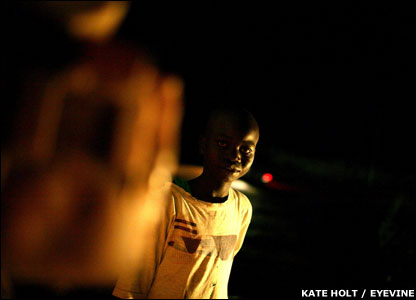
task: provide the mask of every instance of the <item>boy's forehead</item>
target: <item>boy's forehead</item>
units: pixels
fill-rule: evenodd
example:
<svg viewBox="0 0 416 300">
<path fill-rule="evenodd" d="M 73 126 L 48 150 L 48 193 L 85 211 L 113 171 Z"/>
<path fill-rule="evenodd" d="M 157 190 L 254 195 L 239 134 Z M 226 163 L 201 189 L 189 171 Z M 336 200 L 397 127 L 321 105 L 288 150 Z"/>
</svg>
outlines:
<svg viewBox="0 0 416 300">
<path fill-rule="evenodd" d="M 208 129 L 208 134 L 212 136 L 220 136 L 228 138 L 237 138 L 252 141 L 257 143 L 259 135 L 258 125 L 248 118 L 236 117 L 231 115 L 223 114 L 218 114 L 212 118 L 207 129 Z"/>
</svg>

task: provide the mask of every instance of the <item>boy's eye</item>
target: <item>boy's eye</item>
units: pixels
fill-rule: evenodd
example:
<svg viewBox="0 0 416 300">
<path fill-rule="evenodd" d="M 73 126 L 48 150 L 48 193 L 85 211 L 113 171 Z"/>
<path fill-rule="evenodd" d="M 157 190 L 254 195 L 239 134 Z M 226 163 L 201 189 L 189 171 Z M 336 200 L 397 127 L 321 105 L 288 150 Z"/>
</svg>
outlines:
<svg viewBox="0 0 416 300">
<path fill-rule="evenodd" d="M 242 147 L 241 150 L 242 153 L 247 154 L 251 154 L 253 150 L 249 147 Z"/>
<path fill-rule="evenodd" d="M 226 148 L 228 144 L 227 143 L 227 142 L 220 140 L 218 140 L 217 143 L 218 146 L 224 148 L 225 146 Z"/>
</svg>

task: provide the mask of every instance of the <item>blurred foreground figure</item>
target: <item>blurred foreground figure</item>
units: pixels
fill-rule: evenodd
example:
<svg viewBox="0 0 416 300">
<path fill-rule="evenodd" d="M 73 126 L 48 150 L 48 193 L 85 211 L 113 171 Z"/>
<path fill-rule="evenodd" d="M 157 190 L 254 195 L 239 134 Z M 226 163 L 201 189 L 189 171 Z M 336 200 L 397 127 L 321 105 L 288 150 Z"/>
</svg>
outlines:
<svg viewBox="0 0 416 300">
<path fill-rule="evenodd" d="M 179 133 L 182 113 L 182 82 L 174 76 L 165 76 L 137 48 L 108 41 L 97 43 L 93 43 L 87 41 L 80 56 L 57 72 L 43 69 L 27 71 L 22 79 L 24 88 L 18 96 L 18 110 L 7 129 L 11 131 L 6 142 L 2 141 L 2 236 L 1 240 L 2 278 L 2 299 L 13 295 L 13 280 L 60 289 L 112 284 L 118 273 L 127 268 L 140 268 L 138 262 L 147 239 L 160 217 L 160 202 L 165 196 L 159 186 L 170 180 L 172 172 L 176 169 Z M 106 34 L 100 34 L 99 41 L 105 40 Z M 71 7 L 71 3 L 65 2 L 66 7 Z M 85 39 L 85 35 L 75 37 Z"/>
<path fill-rule="evenodd" d="M 60 26 L 73 40 L 81 40 L 91 42 L 101 42 L 111 40 L 115 35 L 117 30 L 127 15 L 130 5 L 130 1 L 40 1 L 35 2 L 29 2 L 21 4 L 29 7 L 33 12 L 51 20 L 56 26 Z"/>
</svg>

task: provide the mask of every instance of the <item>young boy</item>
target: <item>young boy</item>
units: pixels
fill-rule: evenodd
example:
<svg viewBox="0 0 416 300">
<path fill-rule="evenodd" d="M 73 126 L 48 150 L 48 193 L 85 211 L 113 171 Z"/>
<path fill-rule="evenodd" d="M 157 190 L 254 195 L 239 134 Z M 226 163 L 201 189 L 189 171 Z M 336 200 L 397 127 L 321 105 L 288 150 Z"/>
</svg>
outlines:
<svg viewBox="0 0 416 300">
<path fill-rule="evenodd" d="M 247 197 L 231 187 L 232 182 L 240 178 L 248 172 L 253 162 L 257 143 L 259 139 L 259 128 L 253 116 L 245 110 L 221 108 L 211 113 L 200 141 L 200 150 L 204 159 L 202 175 L 188 182 L 181 180 L 171 185 L 171 196 L 166 207 L 166 218 L 161 222 L 160 233 L 152 247 L 148 249 L 138 275 L 120 277 L 113 292 L 114 296 L 122 298 L 228 298 L 227 290 L 233 259 L 241 247 L 251 219 L 252 207 Z"/>
</svg>

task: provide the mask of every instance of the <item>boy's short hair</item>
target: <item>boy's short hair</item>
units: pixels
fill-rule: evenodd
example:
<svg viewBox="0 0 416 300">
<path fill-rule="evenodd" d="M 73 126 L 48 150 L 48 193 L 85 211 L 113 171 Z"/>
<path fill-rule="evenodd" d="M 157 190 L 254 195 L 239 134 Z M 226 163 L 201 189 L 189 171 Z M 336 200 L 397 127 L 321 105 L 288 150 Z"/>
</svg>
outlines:
<svg viewBox="0 0 416 300">
<path fill-rule="evenodd" d="M 215 122 L 217 117 L 221 115 L 225 115 L 230 117 L 243 126 L 255 126 L 258 130 L 259 126 L 253 114 L 249 110 L 244 107 L 237 107 L 226 104 L 223 105 L 219 105 L 208 111 L 203 121 L 202 136 L 206 136 L 209 134 L 214 122 Z"/>
</svg>

